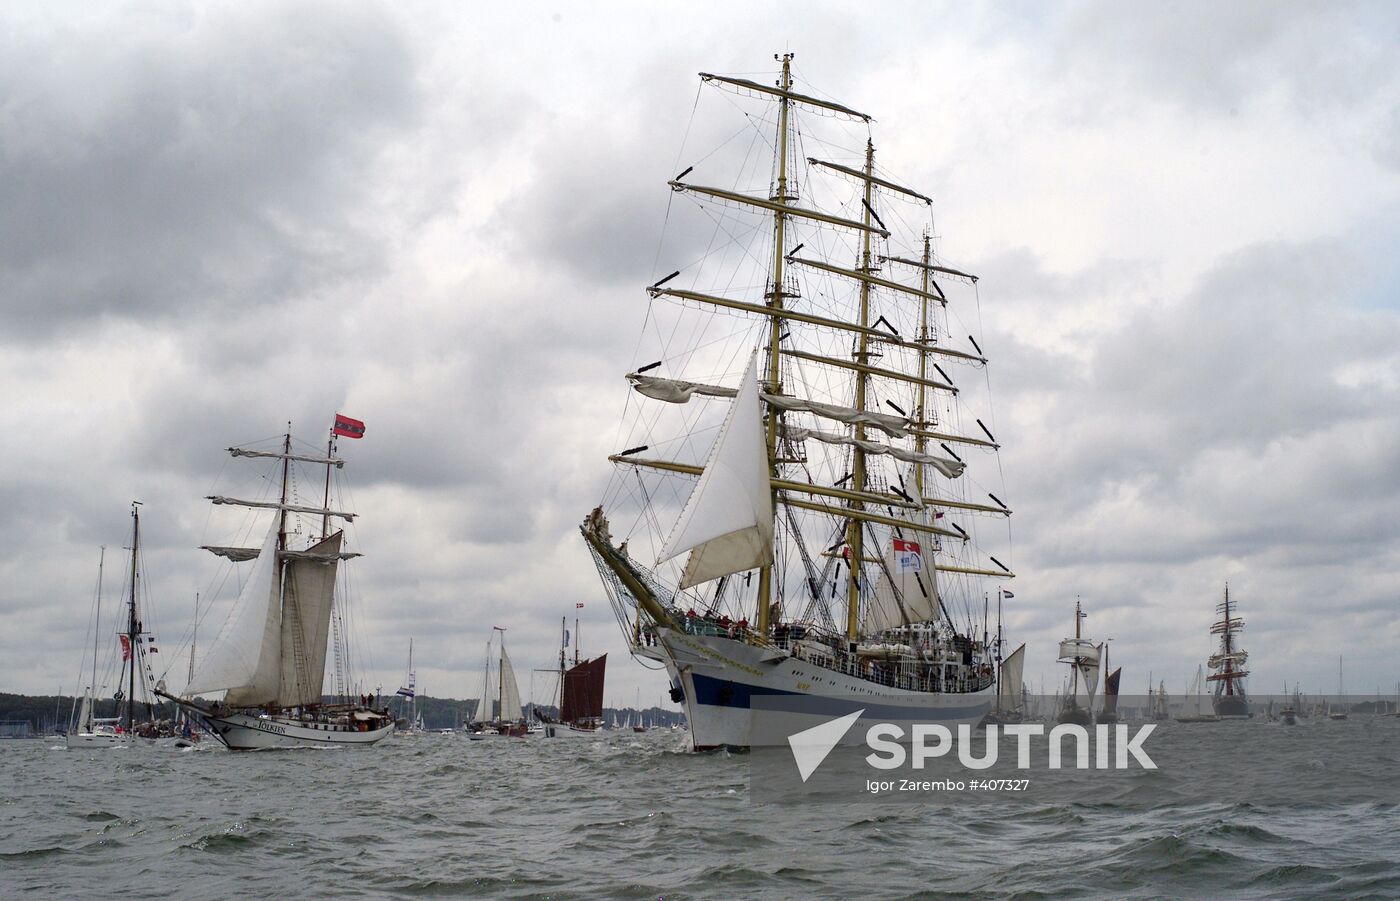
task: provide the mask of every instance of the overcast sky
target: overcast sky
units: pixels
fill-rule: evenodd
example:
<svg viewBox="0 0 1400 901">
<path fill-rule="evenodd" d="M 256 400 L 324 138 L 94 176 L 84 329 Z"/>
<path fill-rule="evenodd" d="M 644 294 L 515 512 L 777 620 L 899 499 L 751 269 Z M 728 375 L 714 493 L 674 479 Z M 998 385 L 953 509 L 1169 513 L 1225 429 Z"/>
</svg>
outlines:
<svg viewBox="0 0 1400 901">
<path fill-rule="evenodd" d="M 367 438 L 344 444 L 358 513 L 356 577 L 372 661 L 368 684 L 400 680 L 410 636 L 427 694 L 475 697 L 486 631 L 504 625 L 521 672 L 557 655 L 558 618 L 584 601 L 584 653 L 610 650 L 609 702 L 655 701 L 665 681 L 628 659 L 575 524 L 601 498 L 650 281 L 675 267 L 655 254 L 700 71 L 770 76 L 775 51 L 794 50 L 800 85 L 874 114 L 885 165 L 934 198 L 943 254 L 977 272 L 1016 549 L 1011 639 L 1028 642 L 1027 682 L 1055 685 L 1053 653 L 1081 596 L 1093 637 L 1110 637 L 1129 692 L 1141 692 L 1149 671 L 1179 688 L 1209 652 L 1208 622 L 1227 579 L 1246 619 L 1254 690 L 1336 690 L 1336 656 L 1346 654 L 1348 689 L 1395 691 L 1400 623 L 1400 15 L 1391 4 L 1194 3 L 673 5 L 669 4 L 158 3 L 7 5 L 0 13 L 0 391 L 0 691 L 74 689 L 100 548 L 127 544 L 129 500 L 143 500 L 149 586 L 168 653 L 188 626 L 194 591 L 211 591 L 219 565 L 197 546 L 224 540 L 203 497 L 228 485 L 228 446 L 293 429 L 314 442 L 337 410 L 367 421 Z"/>
</svg>

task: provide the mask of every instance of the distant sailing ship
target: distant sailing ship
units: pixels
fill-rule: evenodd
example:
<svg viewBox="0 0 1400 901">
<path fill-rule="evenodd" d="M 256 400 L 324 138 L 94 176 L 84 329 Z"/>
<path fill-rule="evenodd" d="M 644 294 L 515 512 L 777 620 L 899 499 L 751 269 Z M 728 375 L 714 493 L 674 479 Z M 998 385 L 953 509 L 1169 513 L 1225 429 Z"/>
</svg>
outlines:
<svg viewBox="0 0 1400 901">
<path fill-rule="evenodd" d="M 235 562 L 252 562 L 238 597 L 219 637 L 180 696 L 167 694 L 162 683 L 156 691 L 199 719 L 231 750 L 373 745 L 392 734 L 394 723 L 387 709 L 373 709 L 368 695 L 325 704 L 323 692 L 328 646 L 335 612 L 335 583 L 341 563 L 360 554 L 344 550 L 344 532 L 329 530 L 332 517 L 352 521 L 354 513 L 330 509 L 331 473 L 345 463 L 335 456 L 335 436 L 360 437 L 364 423 L 337 416 L 324 456 L 293 452 L 291 432 L 285 434 L 277 451 L 228 448 L 234 458 L 274 459 L 281 474 L 268 481 L 280 486 L 275 501 L 252 501 L 220 496 L 209 497 L 214 504 L 276 510 L 260 547 L 205 546 L 206 550 Z M 325 468 L 325 491 L 321 506 L 298 505 L 292 495 L 291 467 L 294 461 Z M 295 549 L 288 514 L 308 516 L 309 546 Z M 199 696 L 223 692 L 223 700 L 208 702 Z"/>
<path fill-rule="evenodd" d="M 599 737 L 603 735 L 603 704 L 606 655 L 580 661 L 578 620 L 572 636 L 574 652 L 572 667 L 566 667 L 566 649 L 570 641 L 566 617 L 561 622 L 561 644 L 559 660 L 558 720 L 549 720 L 536 710 L 538 716 L 544 721 L 543 733 L 546 738 Z"/>
<path fill-rule="evenodd" d="M 1342 656 L 1339 655 L 1338 665 L 1339 679 L 1339 704 L 1335 707 L 1329 702 L 1327 706 L 1327 715 L 1330 720 L 1344 720 L 1348 719 L 1348 706 L 1345 701 L 1345 697 Z"/>
<path fill-rule="evenodd" d="M 1244 667 L 1249 654 L 1238 647 L 1234 637 L 1244 628 L 1244 620 L 1232 613 L 1228 583 L 1225 588 L 1224 599 L 1216 608 L 1221 618 L 1212 625 L 1211 634 L 1220 636 L 1219 650 L 1209 658 L 1208 665 L 1212 671 L 1207 680 L 1214 683 L 1213 712 L 1222 719 L 1234 719 L 1247 718 L 1251 715 L 1243 681 L 1248 674 Z"/>
<path fill-rule="evenodd" d="M 1066 638 L 1060 642 L 1058 662 L 1067 664 L 1069 671 L 1069 682 L 1056 717 L 1057 722 L 1063 724 L 1088 725 L 1092 723 L 1093 698 L 1099 680 L 1100 666 L 1100 647 L 1082 635 L 1082 621 L 1086 616 L 1077 600 L 1075 611 L 1075 633 L 1073 638 Z"/>
<path fill-rule="evenodd" d="M 945 308 L 976 291 L 976 277 L 941 262 L 932 248 L 931 200 L 878 170 L 868 114 L 794 89 L 790 53 L 773 83 L 702 73 L 704 84 L 773 106 L 755 143 L 775 150 L 708 179 L 710 184 L 752 184 L 751 191 L 685 181 L 694 165 L 668 183 L 677 197 L 692 199 L 719 223 L 716 233 L 732 238 L 688 271 L 691 284 L 722 286 L 714 294 L 672 284 L 680 270 L 650 285 L 650 315 L 667 323 L 659 360 L 626 375 L 643 400 L 630 446 L 610 458 L 618 467 L 606 506 L 640 515 L 636 535 L 650 532 L 662 549 L 653 565 L 614 540 L 602 505 L 580 527 L 635 653 L 665 665 L 697 749 L 752 746 L 753 699 L 781 699 L 786 712 L 813 725 L 856 711 L 889 723 L 976 724 L 991 708 L 996 695 L 992 651 L 971 610 L 982 605 L 982 579 L 1012 577 L 1012 571 L 977 543 L 955 516 L 1002 519 L 1012 512 L 996 495 L 973 497 L 961 476 L 973 455 L 993 456 L 1000 446 L 972 403 L 987 360 L 974 338 L 955 332 Z M 798 155 L 799 147 L 835 147 L 817 140 L 823 128 L 859 132 L 863 158 L 852 165 Z M 682 478 L 699 476 L 677 518 L 670 502 L 687 494 Z M 686 367 L 673 379 L 652 371 L 666 365 Z M 971 377 L 954 381 L 959 366 Z"/>
<path fill-rule="evenodd" d="M 1022 680 L 1023 676 L 1025 644 L 1022 644 L 999 664 L 995 707 L 983 719 L 983 724 L 1010 724 L 1021 723 L 1025 718 L 1025 700 Z"/>
<path fill-rule="evenodd" d="M 1113 724 L 1119 722 L 1119 714 L 1117 705 L 1121 679 L 1121 667 L 1109 672 L 1109 651 L 1107 640 L 1103 645 L 1103 670 L 1108 673 L 1104 680 L 1104 689 L 1102 707 L 1094 722 L 1102 724 Z"/>
<path fill-rule="evenodd" d="M 413 639 L 410 638 L 407 669 L 404 683 L 396 692 L 396 697 L 402 698 L 399 721 L 403 725 L 396 731 L 400 735 L 415 735 L 425 731 L 421 717 L 417 712 L 416 697 L 417 693 L 416 672 L 413 666 Z"/>
<path fill-rule="evenodd" d="M 474 740 L 501 738 L 522 738 L 529 734 L 529 726 L 524 718 L 518 684 L 505 644 L 505 628 L 494 626 L 487 643 L 481 700 L 470 727 L 468 738 Z"/>
<path fill-rule="evenodd" d="M 1149 718 L 1154 721 L 1165 721 L 1170 719 L 1169 702 L 1164 680 L 1159 681 L 1158 688 L 1154 691 L 1149 680 Z"/>
</svg>

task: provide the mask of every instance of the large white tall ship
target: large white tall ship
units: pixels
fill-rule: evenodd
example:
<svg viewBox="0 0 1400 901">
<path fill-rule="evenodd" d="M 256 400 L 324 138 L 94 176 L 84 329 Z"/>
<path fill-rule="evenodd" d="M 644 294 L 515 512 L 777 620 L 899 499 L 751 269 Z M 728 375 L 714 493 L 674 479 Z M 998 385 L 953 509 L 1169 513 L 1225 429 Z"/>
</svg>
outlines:
<svg viewBox="0 0 1400 901">
<path fill-rule="evenodd" d="M 723 111 L 686 131 L 716 137 L 701 148 L 684 147 L 658 260 L 676 245 L 681 267 L 653 283 L 635 370 L 608 494 L 580 527 L 635 654 L 665 666 L 698 749 L 753 746 L 752 711 L 767 700 L 782 704 L 788 723 L 818 723 L 853 712 L 894 723 L 976 724 L 996 699 L 994 655 L 986 621 L 990 580 L 1010 578 L 1007 520 L 982 351 L 976 278 L 939 257 L 929 199 L 880 166 L 869 115 L 795 84 L 793 55 L 786 54 L 770 80 L 702 73 L 697 109 Z"/>
<path fill-rule="evenodd" d="M 290 431 L 273 450 L 229 448 L 234 458 L 274 461 L 274 471 L 265 483 L 276 488 L 276 495 L 266 500 L 248 500 L 222 496 L 209 497 L 214 504 L 274 511 L 258 547 L 205 546 L 213 554 L 249 565 L 241 577 L 242 588 L 207 655 L 198 663 L 191 681 L 178 697 L 158 691 L 198 718 L 229 750 L 373 745 L 392 734 L 395 722 L 386 707 L 375 707 L 370 696 L 345 697 L 345 685 L 337 678 L 337 698 L 328 701 L 323 693 L 331 628 L 343 631 L 346 613 L 336 605 L 337 576 L 343 562 L 360 554 L 346 550 L 343 530 L 331 531 L 331 520 L 353 521 L 354 513 L 330 508 L 332 471 L 345 465 L 334 453 L 334 435 L 343 434 L 340 416 L 324 453 L 294 451 Z M 319 503 L 301 503 L 294 491 L 293 464 L 325 469 L 325 489 Z M 345 670 L 346 644 L 337 643 L 336 672 Z"/>
</svg>

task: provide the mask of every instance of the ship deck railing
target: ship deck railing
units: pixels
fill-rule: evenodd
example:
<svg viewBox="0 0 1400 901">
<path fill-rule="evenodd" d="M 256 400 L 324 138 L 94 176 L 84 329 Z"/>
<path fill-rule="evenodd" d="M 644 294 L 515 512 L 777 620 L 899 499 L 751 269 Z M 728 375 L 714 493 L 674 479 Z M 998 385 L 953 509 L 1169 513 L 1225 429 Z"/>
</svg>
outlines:
<svg viewBox="0 0 1400 901">
<path fill-rule="evenodd" d="M 689 635 L 733 639 L 775 648 L 819 667 L 891 688 L 926 693 L 970 693 L 990 688 L 993 683 L 990 675 L 965 664 L 909 660 L 909 666 L 927 669 L 925 674 L 908 671 L 903 662 L 862 659 L 840 649 L 838 639 L 802 624 L 785 624 L 774 629 L 774 635 L 761 641 L 744 621 L 735 622 L 703 615 L 676 611 L 676 624 Z M 802 642 L 821 643 L 828 653 L 813 653 Z"/>
</svg>

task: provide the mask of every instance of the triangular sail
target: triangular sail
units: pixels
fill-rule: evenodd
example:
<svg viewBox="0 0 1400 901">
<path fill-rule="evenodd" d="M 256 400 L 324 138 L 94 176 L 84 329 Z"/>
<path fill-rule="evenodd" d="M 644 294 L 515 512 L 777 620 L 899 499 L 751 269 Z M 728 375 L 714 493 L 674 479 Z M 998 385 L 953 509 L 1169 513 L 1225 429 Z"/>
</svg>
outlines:
<svg viewBox="0 0 1400 901">
<path fill-rule="evenodd" d="M 690 550 L 680 585 L 682 589 L 717 578 L 771 564 L 773 557 L 773 514 L 770 472 L 756 375 L 757 353 L 750 360 L 737 394 L 702 473 L 658 559 L 658 564 Z"/>
<path fill-rule="evenodd" d="M 81 704 L 78 720 L 77 731 L 80 733 L 86 733 L 91 734 L 93 730 L 92 715 L 92 694 L 90 689 L 84 693 Z"/>
<path fill-rule="evenodd" d="M 1104 714 L 1116 712 L 1116 706 L 1118 697 L 1121 674 L 1121 667 L 1115 669 L 1105 680 L 1103 710 Z"/>
<path fill-rule="evenodd" d="M 500 674 L 501 687 L 500 696 L 501 700 L 500 721 L 511 722 L 522 719 L 523 715 L 518 686 L 510 660 L 502 643 L 501 651 Z"/>
<path fill-rule="evenodd" d="M 1003 710 L 1014 710 L 1021 707 L 1024 657 L 1025 645 L 1023 644 L 1002 661 L 998 685 L 998 707 Z"/>
<path fill-rule="evenodd" d="M 285 587 L 281 628 L 281 688 L 279 701 L 282 706 L 300 706 L 321 703 L 338 556 L 343 539 L 343 532 L 338 532 L 307 549 L 308 556 L 286 561 Z"/>
<path fill-rule="evenodd" d="M 277 567 L 276 563 L 278 524 L 275 517 L 252 570 L 237 600 L 229 621 L 185 692 L 187 696 L 224 691 L 226 702 L 233 706 L 257 706 L 277 703 L 281 681 L 280 642 L 281 609 L 278 600 Z"/>
</svg>

